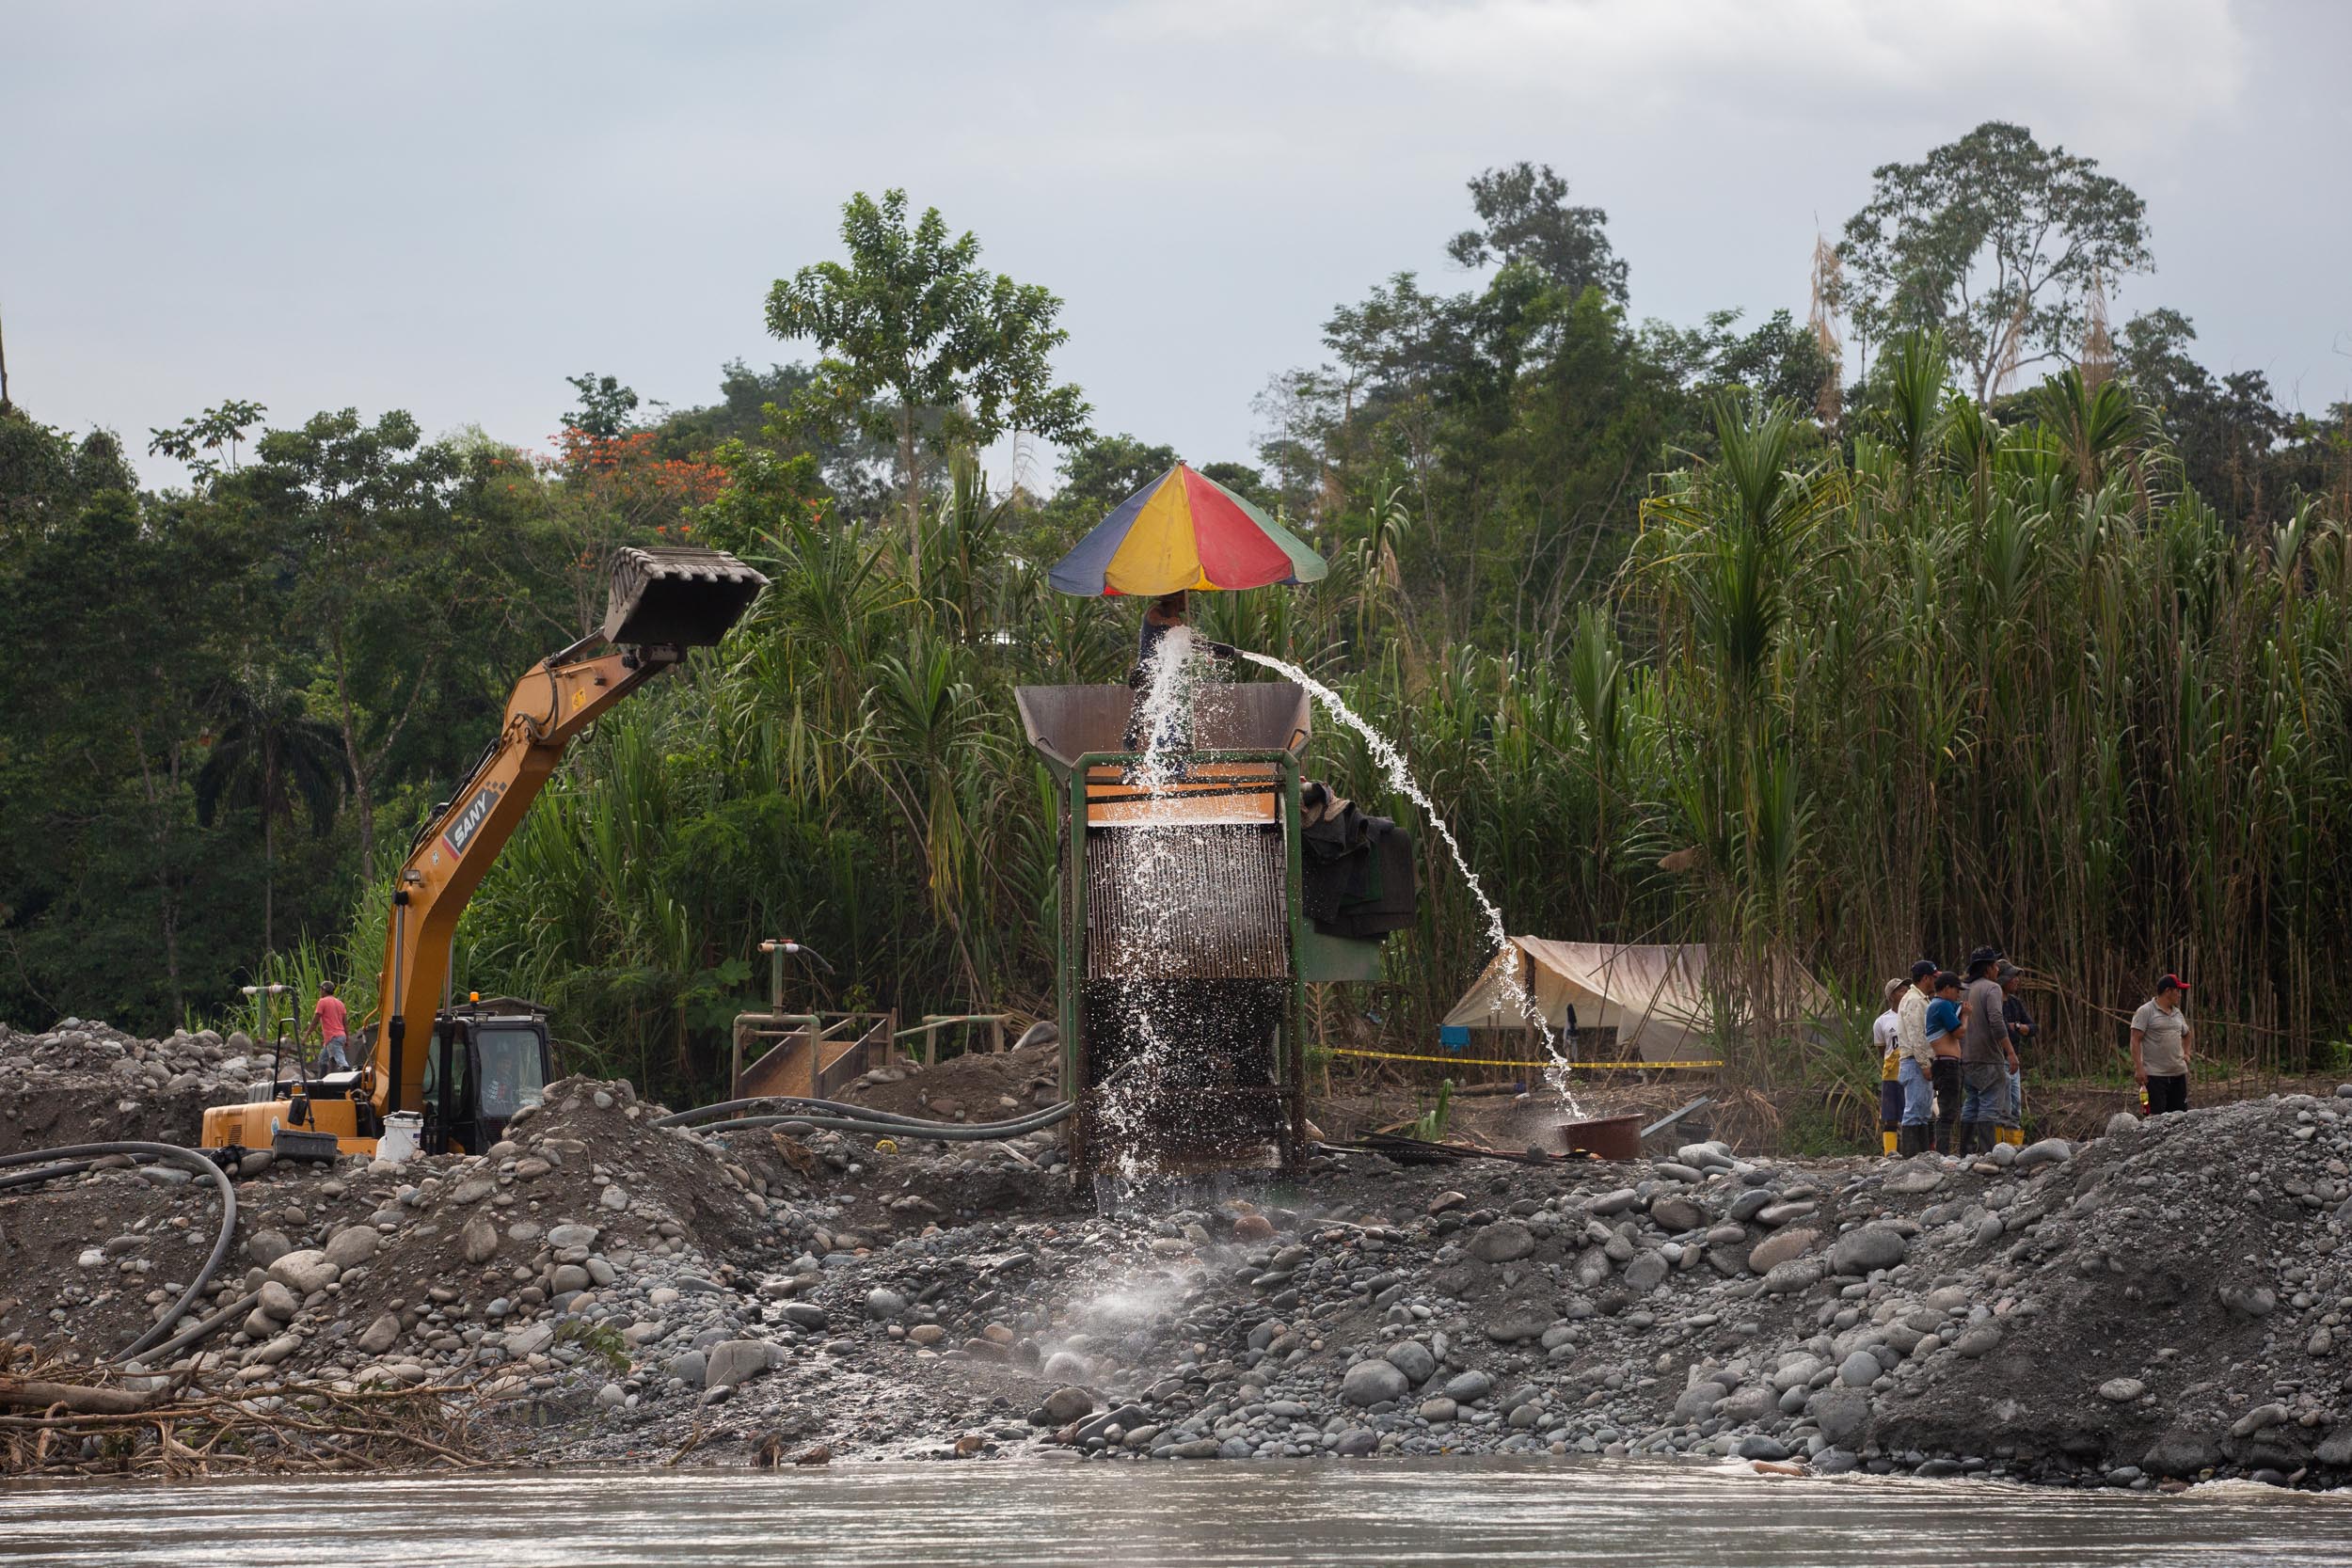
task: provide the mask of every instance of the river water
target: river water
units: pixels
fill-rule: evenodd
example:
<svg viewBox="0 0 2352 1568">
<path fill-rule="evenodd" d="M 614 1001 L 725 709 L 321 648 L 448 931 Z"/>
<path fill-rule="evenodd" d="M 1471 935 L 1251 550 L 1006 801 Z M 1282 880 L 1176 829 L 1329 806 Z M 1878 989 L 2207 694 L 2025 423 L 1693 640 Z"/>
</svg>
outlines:
<svg viewBox="0 0 2352 1568">
<path fill-rule="evenodd" d="M 1172 1465 L 853 1464 L 805 1472 L 582 1470 L 297 1482 L 26 1483 L 0 1487 L 0 1561 L 304 1568 L 417 1565 L 811 1563 L 832 1565 L 1113 1565 L 1117 1568 L 1608 1563 L 1613 1567 L 1867 1564 L 1873 1568 L 2006 1568 L 2021 1564 L 2337 1564 L 2352 1561 L 2352 1497 L 2295 1494 L 2238 1483 L 2175 1497 L 1848 1477 L 1835 1481 L 1758 1477 L 1740 1466 L 1431 1460 L 1419 1462 Z"/>
</svg>

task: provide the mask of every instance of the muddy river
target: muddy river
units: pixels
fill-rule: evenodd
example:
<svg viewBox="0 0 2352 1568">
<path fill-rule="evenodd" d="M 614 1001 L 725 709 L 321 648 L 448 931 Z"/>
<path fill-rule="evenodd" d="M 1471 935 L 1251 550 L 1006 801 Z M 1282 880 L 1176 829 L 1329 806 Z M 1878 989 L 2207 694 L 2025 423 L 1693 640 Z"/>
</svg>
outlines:
<svg viewBox="0 0 2352 1568">
<path fill-rule="evenodd" d="M 784 1473 L 598 1471 L 331 1481 L 155 1484 L 37 1483 L 0 1487 L 0 1562 L 358 1567 L 361 1565 L 751 1563 L 1248 1567 L 1275 1564 L 1403 1564 L 1867 1565 L 2336 1563 L 2352 1562 L 2352 1496 L 2309 1497 L 2233 1483 L 2174 1497 L 1847 1478 L 1836 1481 L 1764 1479 L 1733 1467 L 1426 1461 L 1374 1464 L 1054 1465 L 870 1465 Z"/>
</svg>

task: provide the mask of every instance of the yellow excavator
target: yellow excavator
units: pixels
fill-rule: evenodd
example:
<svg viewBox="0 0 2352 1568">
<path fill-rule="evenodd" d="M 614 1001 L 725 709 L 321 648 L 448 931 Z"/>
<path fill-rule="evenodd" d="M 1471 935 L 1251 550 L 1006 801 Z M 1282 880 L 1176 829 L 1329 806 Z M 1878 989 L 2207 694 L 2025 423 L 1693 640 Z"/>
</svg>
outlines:
<svg viewBox="0 0 2352 1568">
<path fill-rule="evenodd" d="M 201 1147 L 272 1150 L 287 1158 L 375 1153 L 389 1127 L 427 1152 L 480 1152 L 497 1141 L 507 1118 L 536 1098 L 552 1072 L 546 1009 L 514 998 L 455 1000 L 450 992 L 452 940 L 463 908 L 569 745 L 594 720 L 693 648 L 717 643 L 767 583 L 763 576 L 724 552 L 689 547 L 628 547 L 616 560 L 604 621 L 597 630 L 541 661 L 519 679 L 507 702 L 504 725 L 469 778 L 422 829 L 395 877 L 371 1054 L 352 1070 L 309 1076 L 296 1051 L 290 1077 L 282 1054 L 249 1103 L 214 1107 L 204 1112 Z"/>
</svg>

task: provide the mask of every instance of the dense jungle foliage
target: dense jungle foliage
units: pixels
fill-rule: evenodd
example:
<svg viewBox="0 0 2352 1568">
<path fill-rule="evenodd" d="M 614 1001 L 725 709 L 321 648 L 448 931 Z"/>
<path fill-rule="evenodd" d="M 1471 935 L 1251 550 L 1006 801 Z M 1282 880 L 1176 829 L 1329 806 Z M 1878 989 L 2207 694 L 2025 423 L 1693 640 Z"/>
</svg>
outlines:
<svg viewBox="0 0 2352 1568">
<path fill-rule="evenodd" d="M 2352 415 L 2283 410 L 2258 372 L 2214 378 L 2178 312 L 2150 309 L 2109 334 L 2105 297 L 2150 262 L 2139 199 L 2090 163 L 1996 124 L 1878 176 L 1874 201 L 1815 256 L 1812 314 L 1641 323 L 1605 222 L 1548 168 L 1520 165 L 1470 182 L 1474 224 L 1446 246 L 1470 285 L 1450 294 L 1400 272 L 1328 317 L 1328 362 L 1272 378 L 1253 453 L 1181 455 L 1282 515 L 1333 562 L 1318 586 L 1203 597 L 1213 636 L 1308 665 L 1404 747 L 1518 931 L 1596 940 L 1713 940 L 1749 956 L 1788 952 L 1857 999 L 1915 958 L 1995 942 L 2030 968 L 2049 1055 L 2086 1071 L 2114 1067 L 2125 1012 L 2161 968 L 2191 974 L 2207 1052 L 2297 1067 L 2339 1050 L 2352 990 L 2324 957 L 2352 913 Z M 113 434 L 70 435 L 0 404 L 0 617 L 14 649 L 0 723 L 0 1018 L 35 1025 L 70 1013 L 150 1029 L 231 1013 L 238 985 L 266 974 L 344 979 L 358 1017 L 372 1004 L 386 878 L 427 814 L 465 777 L 520 673 L 596 623 L 613 546 L 671 538 L 736 550 L 774 580 L 730 641 L 632 699 L 577 747 L 474 900 L 461 934 L 462 984 L 548 1002 L 574 1062 L 685 1094 L 722 1072 L 728 1019 L 765 991 L 756 941 L 796 935 L 832 962 L 792 977 L 796 1003 L 1049 1012 L 1055 861 L 1051 797 L 1013 715 L 1014 685 L 1123 678 L 1136 607 L 1053 594 L 1044 569 L 1104 513 L 1181 454 L 1089 426 L 1097 412 L 1050 373 L 1058 300 L 980 268 L 977 245 L 892 194 L 846 211 L 845 256 L 778 283 L 765 322 L 818 358 L 725 370 L 709 406 L 646 409 L 618 376 L 585 374 L 551 456 L 474 430 L 431 440 L 405 413 L 328 412 L 288 425 L 231 401 L 150 438 L 191 472 L 186 488 L 143 491 Z M 1487 955 L 1465 889 L 1430 846 L 1422 927 L 1391 942 L 1378 991 L 1330 1000 L 1330 1028 L 1417 1048 Z M 1005 435 L 1057 441 L 1057 484 L 992 483 L 970 453 Z M 1369 801 L 1385 799 L 1359 745 L 1323 724 L 1311 766 Z M 1765 1077 L 1802 1047 L 1753 1039 L 1741 1065 Z"/>
</svg>

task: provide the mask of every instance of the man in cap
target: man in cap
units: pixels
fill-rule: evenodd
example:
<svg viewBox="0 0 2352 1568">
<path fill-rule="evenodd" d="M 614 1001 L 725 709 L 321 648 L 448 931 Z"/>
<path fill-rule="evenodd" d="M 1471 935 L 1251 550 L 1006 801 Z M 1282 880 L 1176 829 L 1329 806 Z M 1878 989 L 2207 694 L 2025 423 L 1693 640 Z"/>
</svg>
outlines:
<svg viewBox="0 0 2352 1568">
<path fill-rule="evenodd" d="M 2132 1019 L 2130 1039 L 2135 1076 L 2145 1091 L 2149 1116 L 2187 1111 L 2188 1065 L 2193 1035 L 2184 1007 L 2189 985 L 2175 974 L 2167 973 L 2156 981 L 2153 997 L 2141 1005 Z"/>
<path fill-rule="evenodd" d="M 1908 1157 L 1926 1152 L 1931 1140 L 1935 1108 L 1932 1074 L 1935 1053 L 1926 1036 L 1926 1012 L 1939 967 L 1933 960 L 1923 958 L 1913 965 L 1911 984 L 1902 991 L 1897 1006 L 1898 1078 L 1903 1099 L 1897 1149 L 1899 1156 Z"/>
<path fill-rule="evenodd" d="M 1997 1140 L 2014 1146 L 2022 1146 L 2022 1054 L 2035 1029 L 2035 1021 L 2018 993 L 2023 973 L 2015 963 L 2003 958 L 1996 967 L 1996 975 L 2004 994 L 2004 1014 L 2009 1033 L 2009 1092 L 2003 1111 L 1997 1117 Z"/>
<path fill-rule="evenodd" d="M 1958 1152 L 1963 1156 L 1991 1150 L 1994 1123 L 2007 1102 L 2010 1056 L 2002 987 L 1994 975 L 2002 955 L 1991 946 L 1972 950 L 1967 960 L 1967 984 L 1964 991 L 1961 1070 L 1963 1093 Z"/>
</svg>

